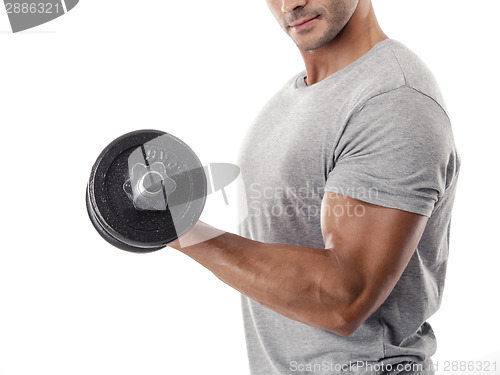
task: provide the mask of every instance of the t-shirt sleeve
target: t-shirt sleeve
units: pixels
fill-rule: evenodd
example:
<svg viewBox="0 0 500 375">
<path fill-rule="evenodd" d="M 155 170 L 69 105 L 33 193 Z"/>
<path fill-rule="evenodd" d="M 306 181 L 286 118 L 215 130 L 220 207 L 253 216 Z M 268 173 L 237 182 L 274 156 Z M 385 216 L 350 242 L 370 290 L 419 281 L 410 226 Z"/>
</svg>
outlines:
<svg viewBox="0 0 500 375">
<path fill-rule="evenodd" d="M 411 88 L 405 86 L 389 92 L 373 97 L 352 115 L 340 134 L 335 148 L 333 168 L 328 174 L 325 190 L 334 192 L 370 203 L 423 215 L 430 216 L 436 204 L 458 172 L 458 156 L 456 152 L 449 118 L 444 110 L 431 98 Z"/>
</svg>

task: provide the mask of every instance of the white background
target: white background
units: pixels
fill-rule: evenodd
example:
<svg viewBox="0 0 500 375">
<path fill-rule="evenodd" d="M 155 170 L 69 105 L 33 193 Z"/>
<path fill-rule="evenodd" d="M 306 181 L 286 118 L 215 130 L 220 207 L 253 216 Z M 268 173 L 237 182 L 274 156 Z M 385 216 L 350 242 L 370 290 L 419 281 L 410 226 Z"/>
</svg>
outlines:
<svg viewBox="0 0 500 375">
<path fill-rule="evenodd" d="M 100 238 L 88 219 L 84 203 L 85 189 L 91 166 L 102 149 L 117 136 L 136 129 L 157 128 L 176 135 L 192 147 L 203 162 L 235 162 L 240 141 L 253 118 L 269 97 L 303 66 L 298 51 L 272 17 L 263 1 L 174 1 L 84 0 L 65 16 L 26 32 L 12 35 L 6 14 L 0 12 L 0 89 L 1 155 L 0 336 L 0 375 L 68 374 L 121 375 L 193 374 L 244 375 L 248 370 L 238 294 L 190 259 L 170 249 L 143 256 L 116 250 Z M 387 35 L 406 44 L 425 60 L 438 79 L 447 102 L 463 164 L 454 213 L 448 277 L 442 308 L 432 319 L 439 346 L 435 359 L 442 366 L 445 361 L 495 360 L 500 368 L 500 352 L 498 318 L 499 300 L 498 189 L 498 114 L 499 60 L 497 18 L 500 11 L 498 0 L 373 0 L 379 20 Z M 232 206 L 225 207 L 220 194 L 210 196 L 204 221 L 234 232 Z"/>
</svg>

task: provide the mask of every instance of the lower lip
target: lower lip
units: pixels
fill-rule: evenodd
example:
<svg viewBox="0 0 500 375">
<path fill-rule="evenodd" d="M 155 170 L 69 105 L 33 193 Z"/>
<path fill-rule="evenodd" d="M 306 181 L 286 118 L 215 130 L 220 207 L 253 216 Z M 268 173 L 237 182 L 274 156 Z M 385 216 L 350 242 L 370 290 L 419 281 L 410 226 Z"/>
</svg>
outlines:
<svg viewBox="0 0 500 375">
<path fill-rule="evenodd" d="M 292 27 L 293 30 L 298 31 L 309 27 L 317 20 L 319 16 L 317 17 L 312 19 L 306 22 Z"/>
</svg>

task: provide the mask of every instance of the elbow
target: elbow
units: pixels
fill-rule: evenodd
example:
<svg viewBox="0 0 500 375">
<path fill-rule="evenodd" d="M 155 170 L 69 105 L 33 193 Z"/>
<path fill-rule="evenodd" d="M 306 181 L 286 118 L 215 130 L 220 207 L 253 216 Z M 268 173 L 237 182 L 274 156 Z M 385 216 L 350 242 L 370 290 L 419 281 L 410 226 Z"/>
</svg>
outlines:
<svg viewBox="0 0 500 375">
<path fill-rule="evenodd" d="M 363 322 L 364 321 L 358 322 L 360 321 L 345 321 L 347 322 L 343 322 L 343 324 L 332 327 L 331 332 L 332 332 L 338 335 L 345 337 L 349 336 L 355 333 L 358 328 L 360 327 Z"/>
<path fill-rule="evenodd" d="M 363 324 L 366 319 L 363 314 L 357 311 L 353 311 L 346 314 L 345 313 L 341 316 L 337 313 L 333 314 L 337 317 L 333 318 L 326 319 L 320 324 L 321 328 L 327 330 L 336 334 L 340 336 L 346 337 L 351 335 L 355 333 L 359 327 Z M 329 315 L 332 315 L 331 310 Z"/>
<path fill-rule="evenodd" d="M 341 336 L 351 336 L 361 326 L 368 317 L 372 309 L 371 298 L 372 293 L 368 290 L 366 281 L 361 278 L 352 279 L 344 285 L 343 292 L 328 299 L 328 303 L 323 304 L 323 311 L 320 315 L 320 327 Z M 330 290 L 334 290 L 339 291 L 339 288 L 332 287 Z"/>
<path fill-rule="evenodd" d="M 335 306 L 331 306 L 329 314 L 324 314 L 325 319 L 324 322 L 325 326 L 323 328 L 341 336 L 349 336 L 355 333 L 362 324 L 378 309 L 385 299 L 374 288 L 367 287 L 360 290 L 359 293 L 356 293 L 348 304 L 343 305 L 344 307 L 339 310 L 339 305 Z"/>
<path fill-rule="evenodd" d="M 337 272 L 327 272 L 319 274 L 312 289 L 316 304 L 310 306 L 315 306 L 314 311 L 309 310 L 312 315 L 311 322 L 315 322 L 314 326 L 334 333 L 341 336 L 349 336 L 355 333 L 358 329 L 375 310 L 382 301 L 380 291 L 380 283 L 374 282 L 373 278 L 366 277 L 365 273 L 360 272 L 349 263 L 342 262 L 342 267 L 336 267 Z M 340 262 L 335 258 L 336 264 Z"/>
</svg>

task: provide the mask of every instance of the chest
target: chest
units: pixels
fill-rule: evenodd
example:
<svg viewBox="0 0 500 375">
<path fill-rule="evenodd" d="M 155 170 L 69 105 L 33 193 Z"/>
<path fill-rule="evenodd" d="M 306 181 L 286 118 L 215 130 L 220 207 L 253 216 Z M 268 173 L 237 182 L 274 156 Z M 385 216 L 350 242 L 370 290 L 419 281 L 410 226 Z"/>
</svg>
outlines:
<svg viewBox="0 0 500 375">
<path fill-rule="evenodd" d="M 342 106 L 326 98 L 319 100 L 312 97 L 299 97 L 286 100 L 272 101 L 261 111 L 250 128 L 245 138 L 240 151 L 239 162 L 243 177 L 247 180 L 267 186 L 299 189 L 308 186 L 316 189 L 324 186 L 328 174 L 334 166 L 334 152 L 339 132 L 343 126 L 346 117 L 342 110 Z"/>
</svg>

